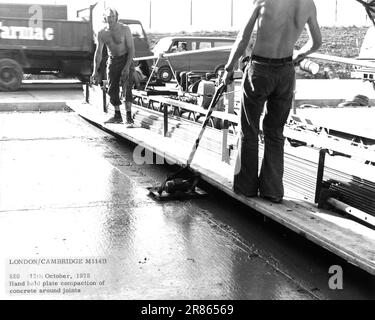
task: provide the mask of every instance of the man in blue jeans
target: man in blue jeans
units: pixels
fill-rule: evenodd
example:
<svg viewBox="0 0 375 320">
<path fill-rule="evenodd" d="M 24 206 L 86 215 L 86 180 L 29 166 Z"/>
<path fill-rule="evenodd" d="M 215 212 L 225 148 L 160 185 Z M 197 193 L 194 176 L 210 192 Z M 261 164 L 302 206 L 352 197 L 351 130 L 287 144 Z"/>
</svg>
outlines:
<svg viewBox="0 0 375 320">
<path fill-rule="evenodd" d="M 238 60 L 244 53 L 249 44 L 252 32 L 257 24 L 257 34 L 248 66 L 245 70 L 242 84 L 241 139 L 233 187 L 234 191 L 250 197 L 260 196 L 275 203 L 280 203 L 284 195 L 283 181 L 284 163 L 284 141 L 283 130 L 291 108 L 293 97 L 295 78 L 294 65 L 300 62 L 309 54 L 317 50 L 321 45 L 321 34 L 317 19 L 316 7 L 313 0 L 253 0 L 253 4 L 250 18 L 242 31 L 238 36 L 225 67 L 224 82 L 228 85 L 233 79 L 233 69 Z M 258 151 L 260 119 L 266 102 L 267 110 L 263 122 L 264 144 L 264 155 L 260 173 L 258 163 L 259 158 Z M 294 47 L 305 26 L 310 38 L 308 42 L 298 51 L 294 51 Z"/>
</svg>

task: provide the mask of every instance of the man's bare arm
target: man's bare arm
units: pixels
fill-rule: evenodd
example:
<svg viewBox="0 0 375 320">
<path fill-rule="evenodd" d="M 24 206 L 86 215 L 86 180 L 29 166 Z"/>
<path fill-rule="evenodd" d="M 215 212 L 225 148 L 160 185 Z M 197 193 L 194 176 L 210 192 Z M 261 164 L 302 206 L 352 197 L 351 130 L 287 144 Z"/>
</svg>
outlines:
<svg viewBox="0 0 375 320">
<path fill-rule="evenodd" d="M 239 33 L 231 51 L 228 61 L 225 67 L 225 70 L 232 71 L 239 58 L 242 56 L 248 46 L 254 27 L 259 15 L 259 12 L 262 6 L 263 1 L 255 0 L 253 6 L 251 15 L 243 30 Z"/>
<path fill-rule="evenodd" d="M 322 43 L 322 38 L 320 28 L 317 19 L 317 14 L 315 4 L 313 4 L 312 14 L 311 15 L 308 20 L 307 25 L 307 30 L 309 37 L 309 39 L 307 43 L 299 50 L 295 53 L 295 58 L 293 59 L 297 62 L 300 62 L 310 54 L 316 51 L 321 47 Z"/>
<path fill-rule="evenodd" d="M 264 1 L 260 0 L 255 0 L 253 6 L 251 15 L 243 30 L 239 34 L 233 46 L 227 63 L 225 66 L 225 73 L 223 79 L 226 84 L 229 84 L 232 80 L 233 69 L 239 58 L 243 55 L 247 48 L 256 22 L 259 16 L 259 13 Z"/>
<path fill-rule="evenodd" d="M 93 79 L 94 81 L 96 77 L 97 79 L 98 73 L 98 69 L 100 65 L 102 59 L 102 55 L 104 44 L 104 43 L 101 37 L 101 33 L 99 32 L 98 34 L 95 53 L 94 55 L 93 72 Z"/>
</svg>

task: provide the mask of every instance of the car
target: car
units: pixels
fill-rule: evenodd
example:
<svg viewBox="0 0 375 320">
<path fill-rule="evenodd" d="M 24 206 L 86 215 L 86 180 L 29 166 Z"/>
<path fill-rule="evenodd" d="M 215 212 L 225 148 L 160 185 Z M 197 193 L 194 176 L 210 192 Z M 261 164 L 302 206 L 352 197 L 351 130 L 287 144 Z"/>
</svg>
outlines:
<svg viewBox="0 0 375 320">
<path fill-rule="evenodd" d="M 235 38 L 221 37 L 207 37 L 201 36 L 197 37 L 193 36 L 178 36 L 174 37 L 166 37 L 162 38 L 157 42 L 152 50 L 154 56 L 159 56 L 163 53 L 190 52 L 190 54 L 179 54 L 165 58 L 161 57 L 155 66 L 155 71 L 158 78 L 162 80 L 162 82 L 169 82 L 174 76 L 173 72 L 177 73 L 184 72 L 191 72 L 199 74 L 212 73 L 216 74 L 223 69 L 228 59 L 230 52 L 230 48 L 235 41 Z M 214 48 L 218 48 L 221 47 L 227 47 L 224 49 L 219 51 L 210 49 Z M 193 52 L 196 50 L 200 50 L 195 53 Z M 185 46 L 186 50 L 182 50 Z"/>
</svg>

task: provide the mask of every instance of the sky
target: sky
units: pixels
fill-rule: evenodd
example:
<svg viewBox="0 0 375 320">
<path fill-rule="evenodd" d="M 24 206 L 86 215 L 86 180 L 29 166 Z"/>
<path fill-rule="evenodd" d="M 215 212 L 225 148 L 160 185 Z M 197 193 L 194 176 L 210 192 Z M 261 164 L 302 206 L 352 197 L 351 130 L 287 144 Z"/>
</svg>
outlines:
<svg viewBox="0 0 375 320">
<path fill-rule="evenodd" d="M 247 11 L 250 8 L 251 0 L 99 0 L 99 8 L 103 8 L 104 5 L 113 6 L 117 8 L 121 17 L 141 20 L 146 31 L 160 32 L 195 31 L 207 30 L 211 31 L 238 30 L 245 24 L 248 18 Z M 317 8 L 319 22 L 321 26 L 350 26 L 355 25 L 359 26 L 366 25 L 370 25 L 363 7 L 356 0 L 315 0 Z M 35 1 L 25 0 L 0 0 L 2 2 L 41 4 L 68 4 L 69 12 L 69 18 L 73 19 L 76 10 L 87 7 L 91 4 L 98 1 L 92 0 L 39 0 Z M 191 14 L 191 5 L 193 9 Z"/>
</svg>

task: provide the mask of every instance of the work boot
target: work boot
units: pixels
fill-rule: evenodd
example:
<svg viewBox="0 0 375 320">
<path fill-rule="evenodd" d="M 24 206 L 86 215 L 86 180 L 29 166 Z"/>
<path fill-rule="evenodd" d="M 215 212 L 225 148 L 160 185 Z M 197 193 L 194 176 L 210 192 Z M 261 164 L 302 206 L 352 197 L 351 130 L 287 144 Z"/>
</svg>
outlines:
<svg viewBox="0 0 375 320">
<path fill-rule="evenodd" d="M 113 116 L 104 122 L 106 124 L 115 123 L 113 124 L 118 123 L 123 123 L 123 120 L 120 112 L 115 112 L 114 116 Z"/>
<path fill-rule="evenodd" d="M 279 204 L 283 202 L 283 198 L 281 197 L 267 196 L 261 195 L 261 199 L 262 198 L 276 204 Z"/>
<path fill-rule="evenodd" d="M 134 126 L 134 121 L 131 115 L 131 112 L 128 111 L 126 115 L 126 122 L 125 124 L 127 128 L 133 128 Z"/>
</svg>

